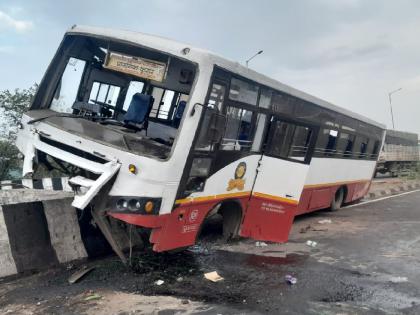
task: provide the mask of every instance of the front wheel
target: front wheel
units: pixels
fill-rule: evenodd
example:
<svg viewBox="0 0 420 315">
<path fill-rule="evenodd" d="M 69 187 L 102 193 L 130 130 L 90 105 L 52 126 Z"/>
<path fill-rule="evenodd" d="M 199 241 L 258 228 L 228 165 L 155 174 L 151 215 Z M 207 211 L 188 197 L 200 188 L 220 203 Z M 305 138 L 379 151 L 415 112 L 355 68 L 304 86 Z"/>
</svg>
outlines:
<svg viewBox="0 0 420 315">
<path fill-rule="evenodd" d="M 344 199 L 344 190 L 343 188 L 339 188 L 336 192 L 332 200 L 330 208 L 331 211 L 335 211 L 339 210 L 342 206 Z"/>
</svg>

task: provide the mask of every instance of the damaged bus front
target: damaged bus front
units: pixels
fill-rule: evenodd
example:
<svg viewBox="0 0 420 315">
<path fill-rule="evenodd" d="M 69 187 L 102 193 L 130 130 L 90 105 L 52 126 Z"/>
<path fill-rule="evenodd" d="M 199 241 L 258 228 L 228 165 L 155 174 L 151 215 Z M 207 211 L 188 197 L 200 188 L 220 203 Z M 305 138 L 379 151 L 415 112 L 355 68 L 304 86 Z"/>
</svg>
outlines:
<svg viewBox="0 0 420 315">
<path fill-rule="evenodd" d="M 178 44 L 174 47 L 169 40 L 141 34 L 75 26 L 67 32 L 40 85 L 29 111 L 23 116 L 17 143 L 20 150 L 24 155 L 24 175 L 33 174 L 41 164 L 50 170 L 57 169 L 70 176 L 69 182 L 75 192 L 73 206 L 82 210 L 93 203 L 97 209 L 96 218 L 107 212 L 130 216 L 137 214 L 136 224 L 148 228 L 156 228 L 160 225 L 155 218 L 170 212 L 173 207 L 181 174 L 170 170 L 183 169 L 200 115 L 188 115 L 187 122 L 183 123 L 186 113 L 191 110 L 195 99 L 202 100 L 206 95 L 192 95 L 193 87 L 198 84 L 198 64 L 188 59 L 189 48 Z M 112 245 L 110 234 L 103 219 L 101 228 Z"/>
</svg>

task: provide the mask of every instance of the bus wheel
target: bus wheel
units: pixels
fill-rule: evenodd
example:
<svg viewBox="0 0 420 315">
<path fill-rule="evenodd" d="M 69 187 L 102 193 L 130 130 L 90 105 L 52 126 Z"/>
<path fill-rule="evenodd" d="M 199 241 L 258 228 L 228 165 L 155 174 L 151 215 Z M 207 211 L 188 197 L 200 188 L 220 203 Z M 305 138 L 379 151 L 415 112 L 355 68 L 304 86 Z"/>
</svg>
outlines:
<svg viewBox="0 0 420 315">
<path fill-rule="evenodd" d="M 336 211 L 340 209 L 343 203 L 344 199 L 344 190 L 341 186 L 336 192 L 332 200 L 330 208 L 331 211 Z"/>
</svg>

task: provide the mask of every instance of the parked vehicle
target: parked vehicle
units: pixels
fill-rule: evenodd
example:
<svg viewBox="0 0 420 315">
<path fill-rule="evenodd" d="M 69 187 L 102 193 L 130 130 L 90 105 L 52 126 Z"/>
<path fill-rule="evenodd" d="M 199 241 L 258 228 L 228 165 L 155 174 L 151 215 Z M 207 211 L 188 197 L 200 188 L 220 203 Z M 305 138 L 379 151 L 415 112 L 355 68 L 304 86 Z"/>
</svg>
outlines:
<svg viewBox="0 0 420 315">
<path fill-rule="evenodd" d="M 76 192 L 73 204 L 78 209 L 92 209 L 93 216 L 109 241 L 116 248 L 106 216 L 149 230 L 153 249 L 160 252 L 189 246 L 195 243 L 205 219 L 217 212 L 223 216 L 223 231 L 226 236 L 239 235 L 265 241 L 286 242 L 295 215 L 329 207 L 335 211 L 344 203 L 362 198 L 368 192 L 384 133 L 384 126 L 376 122 L 285 85 L 238 64 L 198 48 L 158 37 L 131 32 L 89 27 L 76 26 L 67 32 L 39 87 L 30 109 L 23 117 L 17 144 L 24 155 L 24 173 L 33 172 L 33 163 L 56 163 L 74 173 L 70 181 Z"/>
<path fill-rule="evenodd" d="M 383 147 L 379 155 L 379 159 L 377 165 L 376 172 L 382 174 L 389 173 L 394 177 L 405 173 L 417 170 L 419 159 L 418 134 L 393 130 L 387 130 Z"/>
</svg>

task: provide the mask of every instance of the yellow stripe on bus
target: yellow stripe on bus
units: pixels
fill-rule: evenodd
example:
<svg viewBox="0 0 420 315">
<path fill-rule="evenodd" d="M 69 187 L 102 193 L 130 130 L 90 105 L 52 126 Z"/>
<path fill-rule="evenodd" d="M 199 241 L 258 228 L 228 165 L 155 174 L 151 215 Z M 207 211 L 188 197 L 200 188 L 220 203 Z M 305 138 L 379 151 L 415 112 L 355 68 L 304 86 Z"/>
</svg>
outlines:
<svg viewBox="0 0 420 315">
<path fill-rule="evenodd" d="M 361 183 L 366 183 L 370 181 L 370 179 L 365 179 L 367 180 L 360 180 L 346 181 L 329 183 L 319 184 L 306 185 L 305 184 L 304 189 L 311 188 L 317 188 L 334 186 L 350 184 Z"/>
<path fill-rule="evenodd" d="M 222 199 L 236 197 L 245 197 L 250 195 L 250 191 L 245 191 L 247 192 L 230 193 L 222 194 L 207 196 L 203 196 L 195 197 L 191 198 L 179 199 L 175 201 L 175 204 L 181 204 L 193 202 L 199 202 L 208 201 L 216 199 Z"/>
<path fill-rule="evenodd" d="M 295 205 L 296 205 L 300 202 L 297 200 L 292 199 L 276 196 L 267 194 L 256 192 L 254 192 L 253 195 L 258 197 L 275 200 L 276 201 L 278 201 Z"/>
<path fill-rule="evenodd" d="M 221 194 L 209 196 L 200 196 L 200 197 L 180 199 L 176 200 L 175 204 L 181 204 L 195 202 L 202 202 L 209 201 L 217 199 L 223 199 L 235 197 L 245 197 L 250 195 L 250 190 L 245 192 L 231 193 Z M 298 202 L 297 200 L 287 198 L 271 195 L 255 192 L 252 194 L 255 196 L 264 198 L 274 200 L 291 204 L 295 205 L 299 203 Z"/>
<path fill-rule="evenodd" d="M 250 195 L 251 191 L 245 191 L 247 192 L 242 192 L 221 194 L 208 196 L 203 196 L 181 199 L 175 200 L 175 204 L 182 204 L 194 202 L 202 202 L 209 201 L 217 199 L 223 199 L 237 197 L 245 197 Z M 370 178 L 365 180 L 361 180 L 347 181 L 330 183 L 307 185 L 304 186 L 304 189 L 313 188 L 317 188 L 334 186 L 341 185 L 359 183 L 366 183 L 370 181 Z M 300 202 L 297 200 L 291 199 L 273 195 L 266 194 L 258 192 L 254 192 L 253 195 L 259 197 L 263 198 L 270 199 L 295 205 L 296 205 Z"/>
</svg>

